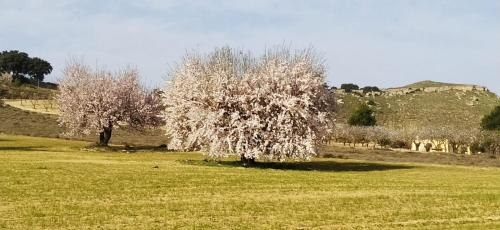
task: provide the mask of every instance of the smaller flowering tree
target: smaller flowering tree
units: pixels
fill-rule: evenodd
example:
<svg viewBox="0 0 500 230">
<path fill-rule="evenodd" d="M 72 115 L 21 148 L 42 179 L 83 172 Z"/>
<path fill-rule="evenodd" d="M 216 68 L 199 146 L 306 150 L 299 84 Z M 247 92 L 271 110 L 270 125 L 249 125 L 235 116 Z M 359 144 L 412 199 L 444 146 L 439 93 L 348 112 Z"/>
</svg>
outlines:
<svg viewBox="0 0 500 230">
<path fill-rule="evenodd" d="M 93 71 L 87 65 L 74 61 L 67 65 L 64 71 L 62 80 L 59 85 L 59 93 L 57 97 L 59 104 L 60 113 L 59 122 L 61 126 L 68 128 L 66 134 L 71 136 L 80 135 L 89 135 L 94 133 L 99 134 L 99 144 L 104 146 L 108 145 L 114 127 L 125 126 L 137 129 L 142 129 L 160 126 L 163 122 L 160 113 L 164 108 L 158 95 L 144 89 L 140 84 L 138 78 L 138 72 L 133 69 L 127 69 L 113 73 L 102 71 Z"/>
</svg>

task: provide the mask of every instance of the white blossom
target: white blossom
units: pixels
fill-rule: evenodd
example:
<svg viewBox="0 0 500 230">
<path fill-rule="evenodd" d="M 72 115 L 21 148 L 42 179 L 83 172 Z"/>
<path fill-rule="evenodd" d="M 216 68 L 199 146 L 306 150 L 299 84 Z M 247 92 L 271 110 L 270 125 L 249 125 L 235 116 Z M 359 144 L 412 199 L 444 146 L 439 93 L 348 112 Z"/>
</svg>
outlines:
<svg viewBox="0 0 500 230">
<path fill-rule="evenodd" d="M 307 159 L 317 154 L 317 145 L 331 132 L 333 111 L 331 96 L 324 87 L 325 69 L 312 54 L 309 50 L 292 53 L 285 49 L 270 51 L 261 57 L 255 58 L 248 54 L 228 48 L 221 48 L 206 56 L 188 55 L 180 66 L 173 71 L 164 95 L 166 129 L 171 138 L 170 147 L 181 149 L 201 149 L 213 157 L 220 157 L 235 155 L 248 159 L 274 159 L 283 160 L 287 158 L 300 159 Z"/>
</svg>

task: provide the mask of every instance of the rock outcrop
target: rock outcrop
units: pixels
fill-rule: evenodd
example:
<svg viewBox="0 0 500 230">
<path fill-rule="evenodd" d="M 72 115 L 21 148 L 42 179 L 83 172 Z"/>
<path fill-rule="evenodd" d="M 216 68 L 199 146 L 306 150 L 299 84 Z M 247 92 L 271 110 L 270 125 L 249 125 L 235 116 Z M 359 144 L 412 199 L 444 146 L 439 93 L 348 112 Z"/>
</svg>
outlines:
<svg viewBox="0 0 500 230">
<path fill-rule="evenodd" d="M 448 85 L 446 86 L 441 86 L 421 87 L 415 88 L 417 87 L 410 87 L 392 88 L 384 89 L 380 92 L 369 92 L 365 93 L 361 90 L 353 90 L 352 93 L 360 94 L 368 96 L 392 96 L 412 94 L 412 93 L 421 92 L 431 93 L 436 92 L 456 91 L 467 92 L 471 92 L 475 91 L 482 92 L 490 92 L 486 87 L 474 85 Z M 347 93 L 344 90 L 340 89 L 335 91 L 336 93 L 343 94 Z"/>
</svg>

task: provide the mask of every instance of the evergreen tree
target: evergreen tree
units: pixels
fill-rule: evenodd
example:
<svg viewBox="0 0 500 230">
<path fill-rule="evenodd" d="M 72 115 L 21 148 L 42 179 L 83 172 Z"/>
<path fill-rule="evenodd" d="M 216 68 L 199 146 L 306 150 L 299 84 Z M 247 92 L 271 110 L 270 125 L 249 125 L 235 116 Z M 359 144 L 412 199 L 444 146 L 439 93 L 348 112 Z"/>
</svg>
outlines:
<svg viewBox="0 0 500 230">
<path fill-rule="evenodd" d="M 349 118 L 348 120 L 348 124 L 354 126 L 375 126 L 376 124 L 376 119 L 374 115 L 374 111 L 367 105 L 366 104 L 362 104 L 357 108 Z"/>
<path fill-rule="evenodd" d="M 492 112 L 484 117 L 483 118 L 481 123 L 481 127 L 485 130 L 500 130 L 500 106 L 497 106 Z"/>
</svg>

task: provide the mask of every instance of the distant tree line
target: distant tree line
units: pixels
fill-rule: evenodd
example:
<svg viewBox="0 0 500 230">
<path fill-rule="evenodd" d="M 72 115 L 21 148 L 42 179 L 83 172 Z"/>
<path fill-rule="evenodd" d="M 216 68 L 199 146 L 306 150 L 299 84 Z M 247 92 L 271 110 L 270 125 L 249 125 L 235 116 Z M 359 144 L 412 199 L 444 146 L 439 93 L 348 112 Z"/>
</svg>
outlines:
<svg viewBox="0 0 500 230">
<path fill-rule="evenodd" d="M 337 142 L 354 146 L 358 145 L 375 148 L 377 147 L 384 148 L 388 147 L 395 148 L 404 148 L 411 149 L 412 145 L 419 149 L 422 145 L 428 153 L 435 146 L 422 140 L 448 141 L 449 147 L 449 151 L 453 153 L 465 153 L 469 147 L 472 152 L 480 152 L 494 154 L 500 154 L 500 134 L 497 132 L 493 132 L 485 130 L 455 127 L 451 126 L 445 127 L 428 127 L 400 129 L 395 129 L 379 126 L 361 126 L 337 125 L 334 132 L 333 139 Z"/>
<path fill-rule="evenodd" d="M 343 85 L 342 83 L 340 88 L 344 90 L 345 92 L 349 93 L 353 91 L 354 90 L 361 90 L 364 92 L 362 93 L 375 92 L 379 92 L 381 91 L 378 87 L 374 86 L 366 86 L 362 88 L 361 89 L 358 85 L 351 83 L 344 83 Z"/>
<path fill-rule="evenodd" d="M 335 129 L 333 138 L 338 142 L 351 145 L 360 144 L 367 147 L 372 143 L 374 148 L 378 146 L 383 148 L 387 147 L 398 148 L 410 148 L 413 144 L 417 149 L 422 146 L 429 152 L 433 146 L 429 143 L 423 144 L 422 140 L 447 140 L 451 148 L 450 151 L 454 153 L 464 153 L 469 146 L 473 152 L 482 152 L 494 154 L 500 154 L 500 106 L 498 106 L 489 114 L 482 118 L 481 129 L 450 126 L 444 127 L 424 127 L 408 129 L 392 129 L 380 126 L 376 126 L 376 120 L 374 116 L 374 111 L 366 104 L 362 104 L 352 113 L 348 120 L 348 125 L 337 125 Z"/>
<path fill-rule="evenodd" d="M 340 88 L 344 90 L 346 92 L 352 92 L 354 90 L 359 90 L 359 86 L 355 84 L 349 83 L 344 83 L 346 84 L 341 84 L 341 87 Z"/>
<path fill-rule="evenodd" d="M 2 51 L 0 54 L 0 74 L 7 73 L 11 75 L 13 82 L 25 83 L 29 82 L 38 83 L 43 82 L 45 75 L 50 74 L 53 69 L 50 63 L 40 58 L 36 57 L 30 57 L 26 52 L 20 52 L 16 50 L 12 50 L 10 51 Z"/>
</svg>

